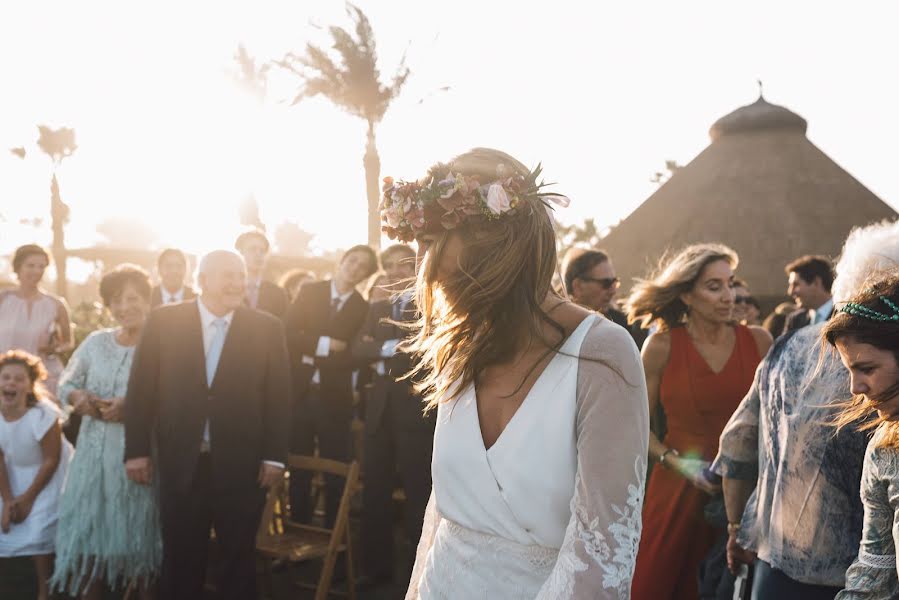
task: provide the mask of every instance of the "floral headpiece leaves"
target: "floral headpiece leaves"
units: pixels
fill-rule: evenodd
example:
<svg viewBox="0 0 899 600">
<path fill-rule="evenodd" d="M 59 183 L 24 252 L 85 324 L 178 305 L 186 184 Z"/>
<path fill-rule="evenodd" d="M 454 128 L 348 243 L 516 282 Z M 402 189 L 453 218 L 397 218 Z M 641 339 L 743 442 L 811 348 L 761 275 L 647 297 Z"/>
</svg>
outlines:
<svg viewBox="0 0 899 600">
<path fill-rule="evenodd" d="M 542 165 L 538 166 L 526 176 L 518 175 L 508 175 L 503 164 L 497 167 L 496 180 L 483 185 L 479 177 L 454 173 L 447 165 L 439 165 L 429 172 L 429 179 L 424 182 L 395 181 L 392 177 L 384 177 L 383 194 L 380 206 L 382 229 L 391 239 L 410 242 L 420 235 L 454 229 L 466 221 L 474 220 L 491 221 L 514 215 L 528 202 L 539 202 L 551 209 L 550 203 L 565 207 L 569 204 L 568 199 L 564 195 L 543 191 L 548 184 L 537 181 L 542 171 Z"/>
</svg>

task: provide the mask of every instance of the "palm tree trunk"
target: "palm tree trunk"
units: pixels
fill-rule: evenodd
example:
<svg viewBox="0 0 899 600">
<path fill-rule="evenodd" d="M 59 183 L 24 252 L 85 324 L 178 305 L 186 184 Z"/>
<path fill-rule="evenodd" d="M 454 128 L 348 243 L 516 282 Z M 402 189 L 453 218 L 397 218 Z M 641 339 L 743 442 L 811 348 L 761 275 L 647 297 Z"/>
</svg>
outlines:
<svg viewBox="0 0 899 600">
<path fill-rule="evenodd" d="M 56 271 L 56 290 L 58 295 L 63 298 L 67 298 L 67 285 L 66 266 L 67 252 L 65 247 L 64 226 L 67 216 L 67 207 L 61 200 L 57 178 L 54 173 L 51 182 L 51 219 L 53 239 L 51 249 Z"/>
<path fill-rule="evenodd" d="M 368 245 L 375 249 L 380 249 L 381 233 L 379 207 L 380 191 L 379 187 L 380 173 L 380 162 L 375 142 L 374 122 L 368 121 L 367 143 L 363 161 L 365 171 L 366 187 L 368 206 Z"/>
</svg>

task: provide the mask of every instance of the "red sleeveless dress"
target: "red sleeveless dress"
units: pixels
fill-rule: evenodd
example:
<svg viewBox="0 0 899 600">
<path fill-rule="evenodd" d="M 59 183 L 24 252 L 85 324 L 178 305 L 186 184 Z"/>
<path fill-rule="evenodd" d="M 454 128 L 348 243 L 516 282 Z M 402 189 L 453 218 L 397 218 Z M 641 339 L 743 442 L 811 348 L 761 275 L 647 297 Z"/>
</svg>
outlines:
<svg viewBox="0 0 899 600">
<path fill-rule="evenodd" d="M 692 455 L 711 461 L 717 453 L 719 437 L 725 425 L 751 386 L 756 368 L 761 359 L 752 334 L 747 327 L 737 324 L 734 349 L 723 369 L 716 374 L 697 350 L 684 327 L 672 328 L 670 357 L 663 374 L 660 389 L 660 400 L 667 418 L 666 446 L 677 450 L 681 456 Z M 632 600 L 698 600 L 697 578 L 700 562 L 705 558 L 719 533 L 704 518 L 703 510 L 710 497 L 673 471 L 657 465 L 653 470 L 647 488 L 643 513 L 643 527 L 632 590 Z"/>
</svg>

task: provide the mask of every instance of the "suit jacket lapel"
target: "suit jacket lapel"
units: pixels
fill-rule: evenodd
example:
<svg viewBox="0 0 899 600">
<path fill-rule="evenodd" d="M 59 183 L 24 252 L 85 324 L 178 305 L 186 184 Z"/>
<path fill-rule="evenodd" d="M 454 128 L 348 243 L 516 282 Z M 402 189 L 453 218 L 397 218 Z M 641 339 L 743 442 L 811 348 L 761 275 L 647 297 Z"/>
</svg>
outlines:
<svg viewBox="0 0 899 600">
<path fill-rule="evenodd" d="M 205 350 L 204 348 L 202 326 L 199 310 L 196 303 L 200 300 L 192 300 L 184 303 L 184 308 L 186 315 L 186 322 L 185 327 L 189 346 L 187 349 L 187 355 L 191 361 L 195 363 L 194 368 L 190 370 L 198 374 L 198 379 L 206 388 Z"/>
</svg>

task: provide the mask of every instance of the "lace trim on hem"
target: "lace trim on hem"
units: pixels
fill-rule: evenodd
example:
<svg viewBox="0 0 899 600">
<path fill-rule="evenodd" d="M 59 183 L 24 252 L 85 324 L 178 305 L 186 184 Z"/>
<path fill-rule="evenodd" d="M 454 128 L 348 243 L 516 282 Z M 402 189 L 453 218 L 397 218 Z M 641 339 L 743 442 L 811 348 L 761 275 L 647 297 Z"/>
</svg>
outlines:
<svg viewBox="0 0 899 600">
<path fill-rule="evenodd" d="M 879 569 L 892 569 L 896 568 L 896 554 L 879 555 L 868 553 L 864 551 L 859 551 L 859 561 L 863 564 L 869 567 Z"/>
</svg>

